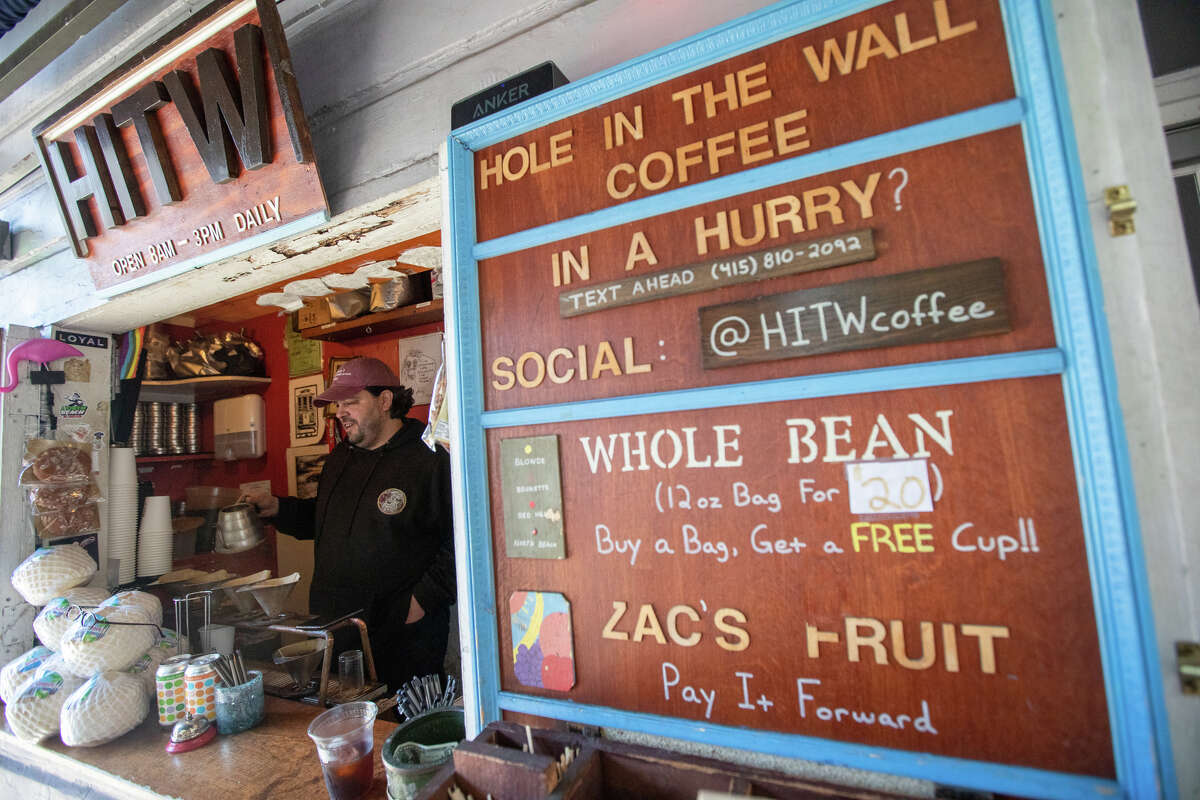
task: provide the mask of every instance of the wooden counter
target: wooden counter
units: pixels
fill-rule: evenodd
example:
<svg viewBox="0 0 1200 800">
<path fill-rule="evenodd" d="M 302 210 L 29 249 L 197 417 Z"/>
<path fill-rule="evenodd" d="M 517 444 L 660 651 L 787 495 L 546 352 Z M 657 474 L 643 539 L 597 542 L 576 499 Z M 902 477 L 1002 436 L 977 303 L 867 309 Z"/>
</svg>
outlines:
<svg viewBox="0 0 1200 800">
<path fill-rule="evenodd" d="M 222 736 L 194 751 L 174 755 L 164 752 L 170 732 L 159 726 L 154 712 L 137 729 L 110 743 L 96 747 L 67 748 L 56 736 L 36 745 L 19 740 L 6 729 L 0 731 L 0 784 L 1 794 L 17 797 L 6 789 L 21 785 L 21 780 L 42 785 L 67 796 L 107 797 L 134 800 L 166 797 L 203 800 L 267 800 L 273 798 L 324 800 L 328 797 L 314 745 L 305 730 L 322 708 L 267 696 L 265 718 L 259 726 L 239 734 Z M 369 798 L 383 800 L 387 797 L 385 773 L 379 756 L 385 739 L 397 725 L 379 720 L 375 724 L 375 778 Z"/>
</svg>

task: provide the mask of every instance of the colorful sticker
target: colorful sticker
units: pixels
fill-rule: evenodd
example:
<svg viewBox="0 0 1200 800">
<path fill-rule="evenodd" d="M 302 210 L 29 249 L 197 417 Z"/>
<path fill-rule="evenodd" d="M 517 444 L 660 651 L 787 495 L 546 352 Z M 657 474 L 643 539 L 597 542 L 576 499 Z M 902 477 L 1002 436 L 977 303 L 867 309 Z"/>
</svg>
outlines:
<svg viewBox="0 0 1200 800">
<path fill-rule="evenodd" d="M 91 425 L 86 423 L 67 423 L 59 425 L 59 430 L 60 438 L 65 437 L 66 440 L 81 445 L 87 445 L 91 442 L 93 453 L 93 464 L 98 463 L 99 454 L 95 445 L 92 441 L 93 434 Z"/>
<path fill-rule="evenodd" d="M 82 688 L 73 693 L 66 703 L 66 707 L 70 710 L 75 710 L 82 706 L 97 685 L 101 675 L 97 674 L 88 679 Z"/>
<path fill-rule="evenodd" d="M 26 661 L 19 665 L 16 670 L 17 674 L 21 674 L 33 671 L 40 667 L 55 652 L 43 646 L 39 646 L 30 652 Z"/>
<path fill-rule="evenodd" d="M 22 692 L 19 698 L 20 700 L 31 699 L 44 699 L 57 693 L 62 687 L 65 681 L 60 673 L 52 671 L 46 671 L 34 679 Z"/>
<path fill-rule="evenodd" d="M 110 628 L 110 624 L 101 617 L 96 617 L 95 622 L 91 625 L 81 625 L 73 630 L 71 637 L 71 641 L 89 644 L 102 639 Z"/>
<path fill-rule="evenodd" d="M 161 629 L 161 636 L 153 647 L 170 652 L 173 656 L 178 650 L 179 638 L 177 633 L 173 630 L 172 629 Z"/>
<path fill-rule="evenodd" d="M 377 506 L 380 511 L 387 515 L 394 515 L 399 513 L 406 507 L 406 496 L 404 492 L 397 488 L 389 488 L 380 493 L 377 499 Z"/>
<path fill-rule="evenodd" d="M 43 619 L 50 620 L 55 620 L 66 615 L 71 605 L 69 601 L 64 597 L 60 597 L 53 600 L 44 607 L 41 613 Z"/>
<path fill-rule="evenodd" d="M 569 691 L 575 682 L 571 612 L 569 601 L 560 593 L 519 591 L 512 594 L 509 601 L 510 607 L 514 672 L 522 685 L 558 691 Z"/>
<path fill-rule="evenodd" d="M 136 608 L 143 610 L 138 604 L 131 600 L 130 592 L 123 592 L 118 594 L 110 596 L 99 604 L 96 608 L 106 608 L 123 609 Z"/>
<path fill-rule="evenodd" d="M 65 403 L 59 409 L 58 416 L 65 419 L 76 419 L 81 418 L 86 414 L 88 407 L 86 402 L 78 392 L 74 392 L 67 396 Z"/>
</svg>

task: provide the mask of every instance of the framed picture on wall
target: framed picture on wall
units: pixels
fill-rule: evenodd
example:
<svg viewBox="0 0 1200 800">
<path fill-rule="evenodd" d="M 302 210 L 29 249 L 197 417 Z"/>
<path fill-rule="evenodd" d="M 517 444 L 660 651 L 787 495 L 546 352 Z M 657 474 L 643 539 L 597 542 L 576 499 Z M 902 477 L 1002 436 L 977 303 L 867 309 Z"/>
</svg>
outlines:
<svg viewBox="0 0 1200 800">
<path fill-rule="evenodd" d="M 338 369 L 344 364 L 352 359 L 352 356 L 331 356 L 328 360 L 326 374 L 326 385 L 330 385 Z"/>
<path fill-rule="evenodd" d="M 290 430 L 290 444 L 294 447 L 313 444 L 321 441 L 324 432 L 323 415 L 321 410 L 314 405 L 315 397 L 324 390 L 325 384 L 324 377 L 319 373 L 289 380 L 289 390 L 288 394 Z"/>
<path fill-rule="evenodd" d="M 433 333 L 424 335 L 399 339 L 399 369 L 398 376 L 404 385 L 412 389 L 414 405 L 427 405 L 431 402 L 434 383 L 438 369 L 442 362 L 442 333 Z"/>
<path fill-rule="evenodd" d="M 323 444 L 287 448 L 288 495 L 303 499 L 310 499 L 316 497 L 319 478 L 329 451 L 327 445 Z"/>
</svg>

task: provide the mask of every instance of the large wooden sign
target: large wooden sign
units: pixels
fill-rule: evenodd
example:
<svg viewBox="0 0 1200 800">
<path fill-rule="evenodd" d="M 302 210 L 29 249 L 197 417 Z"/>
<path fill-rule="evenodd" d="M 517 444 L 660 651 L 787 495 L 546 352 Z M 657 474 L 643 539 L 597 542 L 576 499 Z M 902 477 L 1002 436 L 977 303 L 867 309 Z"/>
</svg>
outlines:
<svg viewBox="0 0 1200 800">
<path fill-rule="evenodd" d="M 1013 97 L 1013 88 L 999 5 L 958 0 L 900 0 L 680 77 L 484 149 L 474 155 L 478 237 L 481 241 L 622 202 L 689 185 Z M 807 203 L 818 207 L 832 202 L 827 195 L 815 195 Z M 937 91 L 929 90 L 935 75 Z"/>
<path fill-rule="evenodd" d="M 1049 347 L 1055 340 L 1020 129 L 1013 127 L 847 168 L 485 260 L 479 266 L 486 404 L 491 410 L 653 392 L 666 387 L 710 385 Z M 1010 335 L 939 340 L 926 336 L 891 343 L 890 347 L 833 354 L 791 353 L 792 359 L 714 369 L 706 361 L 700 318 L 701 308 L 929 269 L 990 258 L 1002 263 Z M 826 248 L 839 259 L 814 271 L 751 269 L 776 247 L 806 254 Z M 873 237 L 870 259 L 848 245 L 843 255 L 831 241 L 845 241 L 866 227 Z M 684 292 L 684 274 L 714 274 L 721 278 L 697 292 Z M 805 196 L 825 209 L 784 219 L 789 209 L 804 208 Z M 731 226 L 725 237 L 695 233 L 719 228 L 722 220 Z M 749 280 L 732 280 L 725 274 L 745 271 Z M 491 214 L 490 198 L 480 215 Z M 794 255 L 788 267 L 803 264 Z M 546 305 L 557 296 L 557 309 Z"/>
<path fill-rule="evenodd" d="M 694 70 L 678 69 L 673 47 L 576 90 L 598 97 L 590 107 L 568 92 L 463 129 L 451 144 L 461 451 L 476 638 L 484 664 L 474 685 L 483 708 L 579 720 L 911 774 L 1018 795 L 1114 794 L 1148 756 L 1148 728 L 1105 700 L 1119 641 L 1138 625 L 1122 612 L 1139 604 L 1104 587 L 1130 585 L 1120 522 L 1117 499 L 1095 496 L 1114 484 L 1105 390 L 1087 366 L 1100 363 L 1089 291 L 1079 278 L 1081 223 L 1069 196 L 1053 94 L 1020 70 L 1045 54 L 1025 8 L 1017 32 L 998 0 L 895 0 L 834 20 L 837 4 L 786 4 L 717 32 L 726 56 L 704 60 L 706 42 L 694 45 Z M 547 652 L 494 609 L 509 601 L 512 616 L 541 594 L 560 597 L 571 618 L 573 682 L 536 683 Z M 556 442 L 557 464 L 537 464 L 559 480 L 509 477 L 534 442 Z M 558 558 L 536 558 L 537 513 L 561 506 Z M 1122 676 L 1142 669 L 1136 638 L 1124 638 Z M 1122 690 L 1146 699 L 1148 684 L 1120 678 Z M 1089 572 L 1089 563 L 1115 570 L 1110 583 Z M 770 23 L 781 19 L 796 33 L 770 36 Z M 630 94 L 608 91 L 625 78 Z"/>
<path fill-rule="evenodd" d="M 572 603 L 577 683 L 569 699 L 728 725 L 758 727 L 841 740 L 1098 775 L 1112 775 L 1113 764 L 1081 525 L 1058 377 L 505 429 L 489 435 L 489 474 L 501 475 L 500 442 L 508 437 L 558 434 L 569 558 L 562 562 L 506 558 L 502 536 L 494 539 L 498 597 L 524 589 L 561 592 Z M 501 672 L 504 687 L 521 692 L 511 662 Z M 494 505 L 493 530 L 504 530 L 503 510 Z M 1025 424 L 1030 409 L 1037 409 L 1037 425 Z M 516 647 L 503 635 L 501 653 Z"/>
<path fill-rule="evenodd" d="M 38 149 L 76 255 L 87 260 L 95 284 L 102 292 L 144 280 L 154 272 L 200 265 L 281 235 L 291 224 L 328 218 L 328 209 L 315 164 L 308 130 L 277 9 L 270 0 L 242 0 L 214 4 L 35 129 Z"/>
</svg>

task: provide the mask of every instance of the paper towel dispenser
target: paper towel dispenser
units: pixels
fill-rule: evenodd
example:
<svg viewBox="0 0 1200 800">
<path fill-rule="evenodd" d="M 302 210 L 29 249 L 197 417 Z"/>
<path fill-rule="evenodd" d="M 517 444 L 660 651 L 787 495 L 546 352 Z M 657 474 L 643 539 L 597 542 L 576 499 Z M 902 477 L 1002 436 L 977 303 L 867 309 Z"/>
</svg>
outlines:
<svg viewBox="0 0 1200 800">
<path fill-rule="evenodd" d="M 214 427 L 214 450 L 216 459 L 229 461 L 241 459 L 261 457 L 265 452 L 265 404 L 262 395 L 249 394 L 215 401 L 213 405 Z"/>
</svg>

